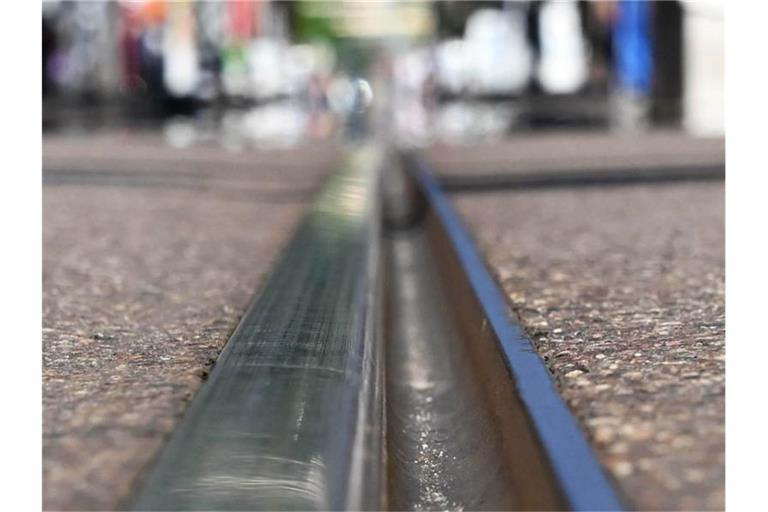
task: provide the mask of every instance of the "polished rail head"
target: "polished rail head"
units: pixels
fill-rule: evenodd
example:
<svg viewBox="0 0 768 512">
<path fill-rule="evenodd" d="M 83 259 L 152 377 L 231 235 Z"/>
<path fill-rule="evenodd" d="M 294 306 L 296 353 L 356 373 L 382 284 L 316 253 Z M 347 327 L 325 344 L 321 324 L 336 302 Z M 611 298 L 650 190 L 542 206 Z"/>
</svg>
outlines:
<svg viewBox="0 0 768 512">
<path fill-rule="evenodd" d="M 379 150 L 368 145 L 352 149 L 342 169 L 331 177 L 283 253 L 259 295 L 246 312 L 212 371 L 132 503 L 134 509 L 169 510 L 242 510 L 380 508 L 375 476 L 382 453 L 359 453 L 382 447 L 361 440 L 368 430 L 381 430 L 373 401 L 378 400 L 377 353 L 372 343 L 376 317 L 371 310 L 378 265 L 379 215 Z M 362 491 L 350 488 L 350 480 L 367 487 Z M 364 474 L 362 481 L 351 474 Z"/>
</svg>

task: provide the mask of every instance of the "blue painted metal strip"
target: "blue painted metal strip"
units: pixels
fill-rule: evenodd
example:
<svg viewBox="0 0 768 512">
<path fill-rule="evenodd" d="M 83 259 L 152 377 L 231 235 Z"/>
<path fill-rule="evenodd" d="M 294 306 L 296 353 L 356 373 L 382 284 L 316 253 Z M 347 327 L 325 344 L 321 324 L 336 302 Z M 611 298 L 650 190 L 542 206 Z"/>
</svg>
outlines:
<svg viewBox="0 0 768 512">
<path fill-rule="evenodd" d="M 606 476 L 579 427 L 557 391 L 548 370 L 521 328 L 510 318 L 505 297 L 489 273 L 473 241 L 438 183 L 420 159 L 413 157 L 410 168 L 444 227 L 495 334 L 500 342 L 505 359 L 515 381 L 518 394 L 529 414 L 559 484 L 570 507 L 574 510 L 625 510 L 624 505 Z"/>
</svg>

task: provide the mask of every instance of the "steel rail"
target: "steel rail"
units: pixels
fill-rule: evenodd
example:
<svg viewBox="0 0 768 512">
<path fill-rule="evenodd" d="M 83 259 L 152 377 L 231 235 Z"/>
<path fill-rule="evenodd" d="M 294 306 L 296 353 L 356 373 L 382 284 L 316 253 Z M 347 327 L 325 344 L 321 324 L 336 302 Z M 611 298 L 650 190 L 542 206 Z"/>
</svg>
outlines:
<svg viewBox="0 0 768 512">
<path fill-rule="evenodd" d="M 431 250 L 442 257 L 442 273 L 450 284 L 449 295 L 454 304 L 453 312 L 458 318 L 478 369 L 476 374 L 483 383 L 504 437 L 503 448 L 509 452 L 508 465 L 512 485 L 516 488 L 519 508 L 526 509 L 563 508 L 574 510 L 624 510 L 623 502 L 601 467 L 586 439 L 558 392 L 550 373 L 522 329 L 512 318 L 504 295 L 492 277 L 471 237 L 459 218 L 433 172 L 422 159 L 412 153 L 403 157 L 404 165 L 426 203 L 426 224 L 431 227 Z M 549 502 L 541 496 L 554 491 Z M 488 349 L 488 342 L 496 348 L 496 352 Z"/>
<path fill-rule="evenodd" d="M 138 510 L 171 510 L 382 509 L 382 380 L 377 344 L 376 289 L 379 277 L 379 151 L 373 146 L 354 148 L 340 171 L 330 179 L 281 256 L 258 297 L 252 303 L 226 345 L 209 378 L 194 399 L 176 431 L 140 487 L 131 507 Z"/>
</svg>

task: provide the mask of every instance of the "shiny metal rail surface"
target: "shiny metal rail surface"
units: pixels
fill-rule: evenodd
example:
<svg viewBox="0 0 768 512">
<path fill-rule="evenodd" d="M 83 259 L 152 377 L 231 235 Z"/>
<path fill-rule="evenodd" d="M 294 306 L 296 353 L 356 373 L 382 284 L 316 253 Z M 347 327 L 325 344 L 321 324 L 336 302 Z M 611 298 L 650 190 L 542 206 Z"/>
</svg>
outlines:
<svg viewBox="0 0 768 512">
<path fill-rule="evenodd" d="M 605 474 L 575 420 L 560 396 L 546 367 L 520 326 L 513 321 L 504 297 L 488 271 L 479 252 L 432 172 L 421 159 L 412 154 L 405 156 L 404 163 L 426 203 L 427 225 L 431 227 L 431 250 L 441 256 L 441 271 L 445 281 L 451 284 L 447 292 L 454 305 L 455 323 L 461 327 L 476 366 L 481 371 L 474 373 L 485 388 L 503 435 L 511 481 L 522 509 L 543 509 L 552 508 L 578 510 L 624 510 L 624 504 Z M 540 495 L 551 494 L 553 502 L 539 503 Z M 487 350 L 489 340 L 496 351 Z"/>
<path fill-rule="evenodd" d="M 471 359 L 446 299 L 445 287 L 423 223 L 410 229 L 391 232 L 387 238 L 390 297 L 387 314 L 389 331 L 387 337 L 387 415 L 389 480 L 389 502 L 394 510 L 510 510 L 518 508 L 503 455 L 503 440 L 472 364 Z"/>
<path fill-rule="evenodd" d="M 377 347 L 375 303 L 379 247 L 378 150 L 370 145 L 354 149 L 342 168 L 324 188 L 282 256 L 256 300 L 249 307 L 218 360 L 212 372 L 138 492 L 133 509 L 173 510 L 382 509 L 382 389 Z"/>
</svg>

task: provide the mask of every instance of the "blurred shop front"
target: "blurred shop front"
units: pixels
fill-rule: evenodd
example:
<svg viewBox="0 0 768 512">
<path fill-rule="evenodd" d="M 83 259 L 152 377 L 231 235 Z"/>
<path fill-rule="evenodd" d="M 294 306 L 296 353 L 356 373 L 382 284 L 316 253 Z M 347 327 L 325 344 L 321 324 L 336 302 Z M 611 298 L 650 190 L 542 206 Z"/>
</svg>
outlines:
<svg viewBox="0 0 768 512">
<path fill-rule="evenodd" d="M 290 145 L 300 139 L 320 139 L 342 135 L 365 103 L 376 97 L 393 138 L 404 144 L 421 145 L 436 141 L 470 142 L 505 137 L 514 132 L 559 129 L 638 130 L 665 127 L 715 135 L 723 132 L 723 6 L 717 2 L 571 1 L 477 1 L 395 2 L 227 1 L 174 2 L 149 0 L 141 1 L 81 2 L 47 1 L 42 6 L 44 130 L 162 126 L 169 141 L 177 146 L 214 138 L 234 148 L 253 142 Z"/>
</svg>

